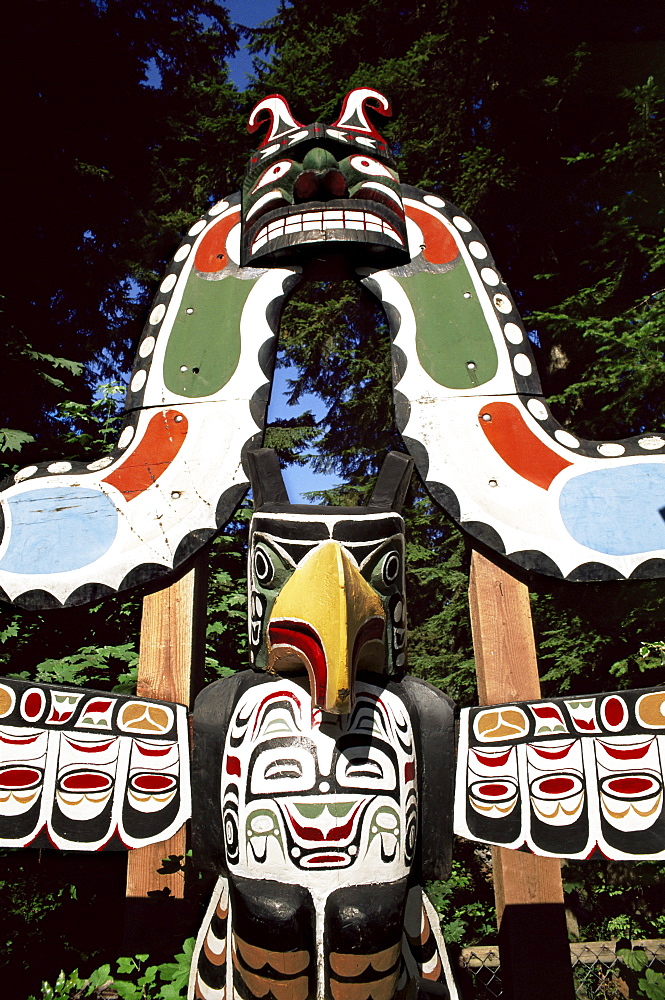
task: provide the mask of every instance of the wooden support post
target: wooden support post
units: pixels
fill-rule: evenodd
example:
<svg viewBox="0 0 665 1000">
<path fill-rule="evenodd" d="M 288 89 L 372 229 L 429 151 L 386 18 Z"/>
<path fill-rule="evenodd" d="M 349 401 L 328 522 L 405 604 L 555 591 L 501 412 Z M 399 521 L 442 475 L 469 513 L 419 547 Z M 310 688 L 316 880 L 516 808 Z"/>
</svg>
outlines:
<svg viewBox="0 0 665 1000">
<path fill-rule="evenodd" d="M 547 996 L 548 1000 L 573 1000 L 574 994 L 559 861 L 501 848 L 492 848 L 494 882 L 504 995 L 513 1000 L 532 1000 L 536 996 Z M 469 588 L 470 611 L 480 704 L 496 704 L 541 697 L 528 590 L 526 586 L 480 553 L 473 551 Z"/>
<path fill-rule="evenodd" d="M 143 601 L 137 694 L 141 697 L 169 700 L 189 705 L 193 687 L 198 686 L 198 676 L 202 676 L 203 659 L 205 646 L 205 617 L 207 578 L 207 552 L 204 552 L 191 570 L 169 587 L 144 597 Z M 186 855 L 185 828 L 168 840 L 131 851 L 128 856 L 126 896 L 131 897 L 146 897 L 149 892 L 168 888 L 172 897 L 184 898 L 184 878 L 180 872 L 162 876 L 157 873 L 163 859 L 170 855 Z"/>
</svg>

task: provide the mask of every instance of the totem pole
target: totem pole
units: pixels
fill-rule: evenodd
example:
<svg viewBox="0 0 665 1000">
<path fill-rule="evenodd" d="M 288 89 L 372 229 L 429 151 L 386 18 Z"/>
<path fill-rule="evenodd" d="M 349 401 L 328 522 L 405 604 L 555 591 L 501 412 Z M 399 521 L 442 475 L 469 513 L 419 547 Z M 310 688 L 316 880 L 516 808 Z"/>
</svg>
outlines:
<svg viewBox="0 0 665 1000">
<path fill-rule="evenodd" d="M 614 442 L 588 442 L 557 425 L 541 392 L 524 327 L 478 229 L 443 198 L 400 184 L 391 152 L 367 113 L 390 114 L 389 101 L 373 89 L 350 91 L 334 123 L 301 125 L 278 94 L 259 102 L 248 119 L 251 133 L 264 126 L 268 133 L 248 164 L 242 191 L 215 204 L 191 227 L 160 286 L 137 352 L 117 447 L 89 464 L 56 461 L 21 469 L 0 493 L 4 532 L 0 546 L 0 598 L 30 610 L 90 603 L 132 587 L 174 577 L 228 520 L 251 482 L 254 499 L 248 578 L 250 665 L 202 692 L 195 708 L 192 780 L 194 861 L 220 877 L 199 935 L 189 997 L 355 1000 L 457 996 L 434 912 L 421 887 L 424 879 L 447 877 L 453 827 L 467 838 L 548 857 L 665 858 L 662 750 L 665 692 L 654 690 L 480 707 L 463 712 L 453 807 L 453 722 L 451 704 L 439 690 L 407 676 L 402 505 L 413 461 L 432 498 L 471 536 L 510 565 L 575 581 L 665 576 L 665 439 L 654 433 Z M 186 708 L 175 703 L 3 679 L 0 685 L 0 844 L 89 850 L 133 848 L 163 841 L 191 814 Z M 383 305 L 391 328 L 397 423 L 408 453 L 389 455 L 366 508 L 291 506 L 274 455 L 260 448 L 283 303 L 316 259 L 319 276 L 340 255 Z"/>
</svg>

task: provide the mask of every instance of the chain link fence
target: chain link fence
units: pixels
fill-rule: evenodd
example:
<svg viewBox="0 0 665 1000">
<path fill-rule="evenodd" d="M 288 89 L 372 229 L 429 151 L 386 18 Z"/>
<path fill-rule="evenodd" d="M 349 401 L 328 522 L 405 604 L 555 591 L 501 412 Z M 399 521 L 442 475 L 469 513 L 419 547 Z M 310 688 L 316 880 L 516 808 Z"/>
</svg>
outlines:
<svg viewBox="0 0 665 1000">
<path fill-rule="evenodd" d="M 571 959 L 577 1000 L 626 1000 L 630 995 L 627 985 L 622 977 L 620 963 L 616 953 L 616 941 L 579 943 L 571 945 Z M 463 995 L 473 996 L 475 1000 L 492 1000 L 503 997 L 500 962 L 498 946 L 478 946 L 462 949 L 459 960 L 461 984 Z M 634 940 L 631 947 L 645 952 L 647 963 L 645 967 L 660 973 L 665 973 L 665 940 Z"/>
</svg>

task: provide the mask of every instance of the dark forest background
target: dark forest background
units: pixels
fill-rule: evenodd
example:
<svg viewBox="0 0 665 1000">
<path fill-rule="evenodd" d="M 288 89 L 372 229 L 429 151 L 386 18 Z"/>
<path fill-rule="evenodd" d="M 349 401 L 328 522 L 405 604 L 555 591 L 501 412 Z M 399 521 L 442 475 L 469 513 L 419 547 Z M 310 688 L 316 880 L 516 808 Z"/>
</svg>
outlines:
<svg viewBox="0 0 665 1000">
<path fill-rule="evenodd" d="M 253 102 L 271 92 L 284 93 L 299 121 L 332 121 L 344 94 L 354 86 L 373 86 L 389 95 L 396 115 L 381 127 L 398 155 L 402 181 L 440 193 L 471 215 L 482 229 L 526 319 L 546 391 L 562 424 L 592 439 L 664 430 L 665 265 L 664 208 L 665 21 L 660 0 L 635 0 L 619 7 L 590 0 L 363 0 L 281 2 L 276 17 L 252 32 L 231 23 L 223 3 L 207 0 L 24 0 L 6 10 L 1 48 L 5 251 L 0 272 L 4 370 L 0 415 L 0 472 L 54 457 L 97 459 L 114 440 L 127 372 L 158 278 L 184 231 L 208 205 L 238 187 L 251 142 L 244 127 Z M 392 419 L 387 328 L 381 311 L 350 282 L 308 283 L 291 301 L 283 317 L 280 362 L 296 365 L 290 401 L 317 392 L 326 407 L 322 420 L 299 407 L 267 431 L 285 463 L 315 462 L 346 485 L 325 496 L 329 503 L 362 503 L 387 448 L 401 448 Z M 116 958 L 122 946 L 123 859 L 5 851 L 0 876 L 0 960 L 19 1000 L 64 968 L 88 969 Z M 548 696 L 664 683 L 665 633 L 661 583 L 583 585 L 533 578 L 531 588 L 543 692 Z M 467 705 L 476 698 L 467 604 L 468 553 L 465 540 L 413 484 L 407 505 L 411 669 Z M 137 662 L 140 596 L 44 615 L 0 609 L 0 672 L 40 680 L 131 690 Z M 572 938 L 665 937 L 662 903 L 665 864 L 564 865 Z M 206 669 L 208 680 L 246 665 L 244 558 L 248 505 L 212 550 Z M 488 853 L 459 841 L 452 883 L 433 886 L 448 940 L 463 945 L 495 940 Z M 255 55 L 255 79 L 243 93 L 229 81 L 225 62 L 245 34 Z M 200 914 L 195 903 L 181 938 L 194 934 Z"/>
</svg>

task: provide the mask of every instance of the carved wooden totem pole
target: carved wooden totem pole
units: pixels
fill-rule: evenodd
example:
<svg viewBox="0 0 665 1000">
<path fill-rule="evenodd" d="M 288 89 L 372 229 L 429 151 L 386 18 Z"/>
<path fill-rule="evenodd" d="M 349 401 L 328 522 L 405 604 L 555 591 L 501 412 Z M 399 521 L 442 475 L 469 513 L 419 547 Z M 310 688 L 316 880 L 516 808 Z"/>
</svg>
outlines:
<svg viewBox="0 0 665 1000">
<path fill-rule="evenodd" d="M 391 452 L 367 508 L 291 506 L 274 455 L 260 449 L 282 305 L 316 258 L 319 275 L 340 254 L 383 305 L 391 327 L 397 424 L 431 496 L 471 536 L 518 567 L 575 581 L 665 576 L 665 439 L 654 433 L 614 442 L 588 442 L 557 425 L 542 394 L 525 330 L 481 234 L 468 218 L 440 197 L 401 185 L 388 147 L 367 112 L 391 113 L 384 95 L 363 87 L 348 94 L 335 123 L 301 125 L 278 94 L 261 101 L 250 115 L 249 131 L 268 131 L 248 165 L 242 191 L 215 204 L 191 227 L 161 284 L 137 351 L 120 438 L 113 452 L 87 465 L 56 461 L 21 469 L 1 492 L 0 597 L 30 610 L 86 603 L 175 574 L 228 521 L 251 481 L 254 499 L 248 578 L 251 664 L 202 692 L 195 707 L 192 783 L 194 862 L 220 876 L 199 936 L 189 989 L 190 999 L 357 1000 L 457 996 L 434 912 L 421 887 L 424 879 L 447 877 L 453 825 L 462 836 L 545 857 L 664 858 L 663 748 L 665 692 L 654 690 L 543 701 L 528 698 L 463 712 L 453 807 L 454 730 L 451 704 L 436 688 L 407 676 L 402 504 L 413 459 Z M 3 679 L 0 689 L 0 843 L 87 850 L 135 848 L 165 840 L 191 815 L 186 708 L 167 702 Z"/>
</svg>

